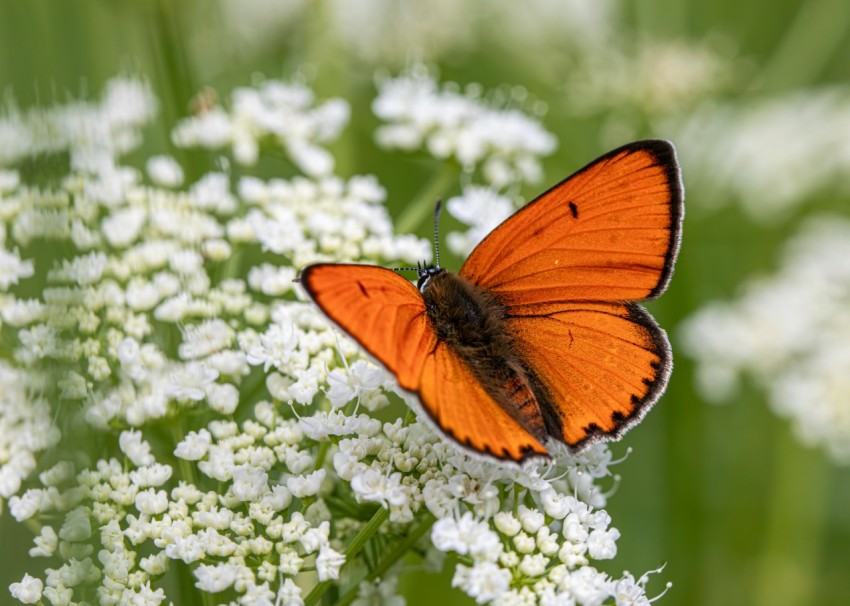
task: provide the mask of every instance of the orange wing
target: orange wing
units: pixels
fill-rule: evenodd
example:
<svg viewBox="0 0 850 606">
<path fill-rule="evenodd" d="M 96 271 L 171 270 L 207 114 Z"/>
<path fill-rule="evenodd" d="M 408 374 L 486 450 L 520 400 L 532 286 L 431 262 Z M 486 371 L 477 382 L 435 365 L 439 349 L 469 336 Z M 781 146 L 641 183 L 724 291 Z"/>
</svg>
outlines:
<svg viewBox="0 0 850 606">
<path fill-rule="evenodd" d="M 463 445 L 481 453 L 488 453 L 499 458 L 520 461 L 531 455 L 547 455 L 546 449 L 489 396 L 465 363 L 438 340 L 429 320 L 420 293 L 410 282 L 390 270 L 373 266 L 346 264 L 316 264 L 302 270 L 301 281 L 306 290 L 327 316 L 356 340 L 375 358 L 395 374 L 401 387 L 418 395 L 421 404 L 432 421 L 444 432 Z"/>
<path fill-rule="evenodd" d="M 316 264 L 304 268 L 301 274 L 301 281 L 307 292 L 327 316 L 357 341 L 377 360 L 395 374 L 402 388 L 409 390 L 417 390 L 426 357 L 436 346 L 436 336 L 426 314 L 423 299 L 414 285 L 391 270 L 374 266 L 350 264 Z"/>
<path fill-rule="evenodd" d="M 560 435 L 552 436 L 575 448 L 604 437 L 617 439 L 628 429 L 639 421 L 661 394 L 667 382 L 672 366 L 670 347 L 665 333 L 642 307 L 630 303 L 577 302 L 516 308 L 505 324 L 514 338 L 514 347 L 533 371 L 547 397 L 539 404 L 554 414 L 558 421 Z"/>
<path fill-rule="evenodd" d="M 486 453 L 501 459 L 509 459 L 518 462 L 533 455 L 546 456 L 547 450 L 505 411 L 483 388 L 464 362 L 443 343 L 439 343 L 434 351 L 428 356 L 423 371 L 419 395 L 426 412 L 441 429 L 462 445 L 481 453 Z"/>
<path fill-rule="evenodd" d="M 667 286 L 678 250 L 683 210 L 683 192 L 674 147 L 667 141 L 649 140 L 630 144 L 608 153 L 541 195 L 502 223 L 475 248 L 460 270 L 460 274 L 478 286 L 491 292 L 506 306 L 576 300 L 611 301 L 640 300 L 659 296 Z"/>
</svg>

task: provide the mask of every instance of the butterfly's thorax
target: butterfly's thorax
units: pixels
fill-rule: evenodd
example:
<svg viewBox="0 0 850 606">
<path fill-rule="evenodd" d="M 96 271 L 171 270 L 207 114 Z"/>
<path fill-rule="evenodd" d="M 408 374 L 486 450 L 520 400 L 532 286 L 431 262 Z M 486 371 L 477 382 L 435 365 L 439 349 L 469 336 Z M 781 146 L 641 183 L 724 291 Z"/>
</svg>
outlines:
<svg viewBox="0 0 850 606">
<path fill-rule="evenodd" d="M 544 440 L 546 434 L 544 421 L 524 363 L 514 350 L 512 337 L 504 328 L 505 308 L 499 301 L 461 276 L 445 271 L 440 271 L 429 278 L 422 291 L 428 317 L 438 337 L 462 359 L 479 379 L 485 390 L 510 414 L 534 435 Z"/>
</svg>

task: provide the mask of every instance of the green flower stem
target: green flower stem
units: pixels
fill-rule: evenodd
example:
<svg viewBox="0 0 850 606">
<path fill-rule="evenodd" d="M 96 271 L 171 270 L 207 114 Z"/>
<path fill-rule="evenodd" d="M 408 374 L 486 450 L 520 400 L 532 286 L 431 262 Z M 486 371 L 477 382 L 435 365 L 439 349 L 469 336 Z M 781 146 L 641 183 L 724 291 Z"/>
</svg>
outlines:
<svg viewBox="0 0 850 606">
<path fill-rule="evenodd" d="M 387 553 L 374 569 L 370 571 L 361 581 L 371 581 L 380 578 L 410 550 L 419 540 L 432 527 L 436 520 L 433 515 L 427 513 L 425 519 L 411 532 L 393 549 Z M 346 592 L 338 602 L 336 606 L 347 606 L 357 597 L 359 589 L 359 583 L 357 583 Z"/>
<path fill-rule="evenodd" d="M 149 25 L 156 71 L 159 75 L 160 90 L 170 93 L 161 95 L 163 117 L 159 121 L 165 124 L 174 124 L 179 119 L 185 116 L 190 102 L 198 89 L 194 75 L 196 71 L 191 64 L 191 59 L 187 48 L 183 42 L 187 38 L 181 20 L 184 11 L 180 11 L 176 3 L 165 0 L 156 0 L 150 7 L 150 20 Z M 187 149 L 175 148 L 174 152 L 178 157 L 186 175 L 186 182 L 193 182 L 207 171 L 208 167 L 199 158 L 196 154 L 189 153 Z"/>
<path fill-rule="evenodd" d="M 207 591 L 202 591 L 198 593 L 200 593 L 202 597 L 203 606 L 216 606 L 217 600 L 215 596 L 211 593 Z"/>
<path fill-rule="evenodd" d="M 381 508 L 373 515 L 370 521 L 366 524 L 347 547 L 344 554 L 347 565 L 355 558 L 384 522 L 388 519 L 389 513 L 387 509 Z M 318 582 L 305 599 L 305 606 L 313 606 L 320 600 L 322 596 L 334 582 L 330 580 Z"/>
<path fill-rule="evenodd" d="M 219 280 L 236 278 L 248 273 L 242 268 L 242 259 L 245 251 L 239 250 L 233 252 L 229 258 L 221 265 Z"/>
<path fill-rule="evenodd" d="M 401 213 L 396 222 L 396 233 L 408 233 L 419 228 L 433 211 L 436 200 L 457 180 L 459 173 L 459 167 L 455 162 L 446 161 L 439 171 L 434 174 L 432 178 L 419 192 L 415 198 Z"/>
<path fill-rule="evenodd" d="M 319 450 L 316 459 L 315 465 L 315 469 L 318 470 L 322 468 L 324 464 L 328 452 L 331 444 L 331 442 L 322 442 L 319 447 Z"/>
</svg>

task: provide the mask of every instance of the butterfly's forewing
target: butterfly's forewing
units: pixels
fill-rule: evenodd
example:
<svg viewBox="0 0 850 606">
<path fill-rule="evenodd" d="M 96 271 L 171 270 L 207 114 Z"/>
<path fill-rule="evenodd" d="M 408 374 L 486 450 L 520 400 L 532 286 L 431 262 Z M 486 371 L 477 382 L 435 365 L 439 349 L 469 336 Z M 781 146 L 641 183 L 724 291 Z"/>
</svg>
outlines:
<svg viewBox="0 0 850 606">
<path fill-rule="evenodd" d="M 576 302 L 514 308 L 505 326 L 513 336 L 515 347 L 527 362 L 546 392 L 546 400 L 540 407 L 548 406 L 558 417 L 560 434 L 557 438 L 574 448 L 601 436 L 617 437 L 639 420 L 657 399 L 667 382 L 671 368 L 671 355 L 665 334 L 643 308 L 632 303 Z"/>
<path fill-rule="evenodd" d="M 683 209 L 681 180 L 673 146 L 665 141 L 639 141 L 610 152 L 537 198 L 496 228 L 470 255 L 459 274 L 494 295 L 506 308 L 505 326 L 514 338 L 514 349 L 526 360 L 546 396 L 540 406 L 559 422 L 558 437 L 573 448 L 600 436 L 616 437 L 641 418 L 660 394 L 668 380 L 672 361 L 667 337 L 647 312 L 632 301 L 657 297 L 666 288 L 678 250 Z"/>
<path fill-rule="evenodd" d="M 506 305 L 588 300 L 601 301 L 643 300 L 659 295 L 666 288 L 678 250 L 682 210 L 682 190 L 674 148 L 666 141 L 650 140 L 629 144 L 605 155 L 549 190 L 507 219 L 475 248 L 460 270 L 460 274 L 478 286 L 493 293 Z"/>
<path fill-rule="evenodd" d="M 350 264 L 317 264 L 306 267 L 301 273 L 301 282 L 307 292 L 328 317 L 355 339 L 375 358 L 395 374 L 401 387 L 407 390 L 417 390 L 425 359 L 436 345 L 436 336 L 426 316 L 423 299 L 414 285 L 390 270 L 374 266 Z"/>
<path fill-rule="evenodd" d="M 305 289 L 327 316 L 356 340 L 375 358 L 396 375 L 401 387 L 418 395 L 421 405 L 438 427 L 460 443 L 478 452 L 488 453 L 499 458 L 519 461 L 532 454 L 546 455 L 546 449 L 496 403 L 486 392 L 466 364 L 443 343 L 439 342 L 427 317 L 422 296 L 410 282 L 390 270 L 373 266 L 346 264 L 316 264 L 304 269 L 300 278 Z"/>
</svg>

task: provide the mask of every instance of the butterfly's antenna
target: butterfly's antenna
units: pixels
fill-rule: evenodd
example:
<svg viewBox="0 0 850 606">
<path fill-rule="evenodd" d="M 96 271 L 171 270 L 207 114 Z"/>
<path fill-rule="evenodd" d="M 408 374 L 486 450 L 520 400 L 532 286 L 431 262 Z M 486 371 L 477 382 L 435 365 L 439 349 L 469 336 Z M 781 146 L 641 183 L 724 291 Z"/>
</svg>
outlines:
<svg viewBox="0 0 850 606">
<path fill-rule="evenodd" d="M 403 267 L 391 268 L 392 271 L 416 271 L 420 278 L 425 280 L 427 284 L 427 278 L 436 273 L 439 273 L 440 268 L 439 255 L 439 219 L 442 206 L 442 200 L 438 199 L 436 203 L 434 214 L 434 235 L 435 265 L 431 266 L 427 264 L 417 263 L 417 268 L 407 267 Z"/>
<path fill-rule="evenodd" d="M 436 203 L 434 215 L 434 240 L 435 252 L 436 268 L 439 269 L 440 267 L 439 254 L 439 218 L 442 206 L 442 200 L 438 199 Z"/>
</svg>

